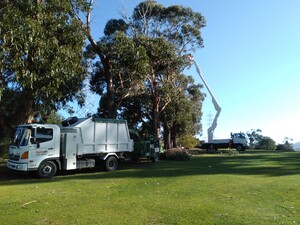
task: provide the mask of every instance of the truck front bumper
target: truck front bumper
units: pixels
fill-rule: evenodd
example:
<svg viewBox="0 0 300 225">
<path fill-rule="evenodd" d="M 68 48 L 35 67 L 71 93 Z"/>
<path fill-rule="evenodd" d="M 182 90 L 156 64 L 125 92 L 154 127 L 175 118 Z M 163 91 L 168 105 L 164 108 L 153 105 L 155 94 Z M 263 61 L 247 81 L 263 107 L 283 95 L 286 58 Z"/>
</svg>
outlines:
<svg viewBox="0 0 300 225">
<path fill-rule="evenodd" d="M 21 171 L 28 171 L 28 164 L 26 163 L 20 163 L 14 162 L 9 160 L 7 163 L 7 166 L 9 169 Z"/>
</svg>

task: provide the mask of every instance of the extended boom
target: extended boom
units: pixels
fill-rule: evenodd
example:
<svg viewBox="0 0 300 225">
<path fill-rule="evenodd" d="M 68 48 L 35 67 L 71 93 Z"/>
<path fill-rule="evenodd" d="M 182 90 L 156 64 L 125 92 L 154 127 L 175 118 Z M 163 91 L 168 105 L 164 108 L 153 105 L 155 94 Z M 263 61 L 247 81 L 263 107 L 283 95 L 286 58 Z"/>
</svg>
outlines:
<svg viewBox="0 0 300 225">
<path fill-rule="evenodd" d="M 191 62 L 193 62 L 196 68 L 196 70 L 205 86 L 209 93 L 212 99 L 212 102 L 217 113 L 216 114 L 213 121 L 212 125 L 208 128 L 207 133 L 208 131 L 208 142 L 212 142 L 213 140 L 213 135 L 214 131 L 217 126 L 217 121 L 219 116 L 221 112 L 221 108 L 211 91 L 209 87 L 203 77 L 200 69 L 198 65 L 192 56 L 190 54 L 189 58 Z"/>
</svg>

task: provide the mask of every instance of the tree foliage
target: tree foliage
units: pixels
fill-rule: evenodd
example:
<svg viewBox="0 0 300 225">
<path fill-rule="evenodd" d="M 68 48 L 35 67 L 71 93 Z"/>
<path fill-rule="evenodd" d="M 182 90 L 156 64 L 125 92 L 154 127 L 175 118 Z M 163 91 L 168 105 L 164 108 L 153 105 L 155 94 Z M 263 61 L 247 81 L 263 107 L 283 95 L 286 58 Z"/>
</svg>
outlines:
<svg viewBox="0 0 300 225">
<path fill-rule="evenodd" d="M 30 1 L 17 0 L 13 1 L 3 0 L 0 6 L 0 76 L 1 96 L 0 103 L 1 107 L 0 112 L 0 123 L 9 127 L 16 123 L 22 123 L 37 114 L 46 115 L 59 108 L 75 98 L 80 99 L 78 95 L 78 91 L 85 76 L 86 72 L 85 66 L 82 60 L 82 49 L 84 45 L 85 34 L 80 23 L 72 17 L 73 9 L 69 1 L 61 1 L 57 0 L 49 1 L 42 0 Z"/>
<path fill-rule="evenodd" d="M 178 145 L 186 148 L 192 148 L 196 146 L 197 144 L 198 146 L 199 141 L 198 139 L 191 135 L 183 135 L 178 138 Z"/>
<path fill-rule="evenodd" d="M 198 48 L 203 47 L 203 40 L 201 36 L 201 29 L 205 26 L 206 22 L 204 18 L 201 14 L 183 6 L 177 5 L 166 7 L 152 0 L 147 0 L 140 3 L 134 10 L 131 19 L 127 18 L 131 27 L 130 33 L 134 36 L 138 36 L 142 35 L 147 37 L 151 40 L 156 40 L 149 45 L 144 46 L 150 50 L 147 51 L 152 69 L 147 79 L 149 92 L 152 96 L 152 120 L 154 127 L 154 132 L 158 137 L 161 124 L 164 129 L 165 145 L 170 146 L 170 139 L 172 139 L 173 145 L 176 145 L 175 140 L 177 135 L 182 131 L 179 130 L 185 130 L 183 124 L 187 125 L 187 121 L 194 121 L 191 123 L 198 124 L 196 120 L 190 120 L 187 115 L 179 117 L 179 109 L 183 108 L 188 105 L 186 100 L 188 99 L 188 95 L 180 95 L 177 91 L 180 83 L 182 72 L 190 65 L 185 59 L 187 53 Z M 176 116 L 180 124 L 178 121 L 176 126 L 173 122 L 172 129 L 170 125 Z M 182 93 L 185 93 L 184 86 L 181 86 Z M 152 45 L 156 42 L 160 44 L 157 47 Z M 201 109 L 196 106 L 195 109 L 199 111 Z M 174 115 L 170 116 L 172 111 Z M 198 113 L 199 118 L 201 113 Z"/>
<path fill-rule="evenodd" d="M 274 150 L 276 149 L 276 145 L 275 141 L 271 138 L 266 136 L 262 138 L 258 144 L 259 144 L 260 149 L 265 150 Z"/>
<path fill-rule="evenodd" d="M 252 129 L 250 133 L 249 131 L 247 134 L 249 137 L 251 143 L 253 147 L 257 149 L 268 150 L 275 150 L 276 148 L 276 142 L 271 138 L 267 136 L 262 135 L 262 130 L 258 129 Z"/>
<path fill-rule="evenodd" d="M 177 146 L 176 139 L 183 136 L 190 135 L 194 135 L 201 130 L 200 118 L 202 114 L 200 109 L 201 109 L 203 100 L 203 96 L 200 91 L 201 85 L 195 85 L 193 78 L 189 76 L 185 76 L 181 75 L 172 87 L 169 91 L 169 93 L 171 89 L 171 98 L 172 100 L 161 115 L 162 125 L 164 129 L 163 135 L 166 148 L 171 148 Z"/>
<path fill-rule="evenodd" d="M 47 117 L 48 118 L 42 118 L 42 122 L 49 124 L 60 124 L 62 123 L 64 119 L 62 115 L 61 115 L 57 112 L 56 111 L 52 111 Z"/>
<path fill-rule="evenodd" d="M 293 144 L 291 144 L 293 141 L 293 139 L 288 137 L 285 137 L 283 143 L 284 144 L 278 144 L 276 148 L 276 150 L 283 151 L 291 151 L 295 150 L 293 148 Z"/>
<path fill-rule="evenodd" d="M 90 18 L 93 1 L 80 0 L 60 1 L 56 0 L 50 1 L 43 0 L 27 1 L 18 0 L 14 1 L 3 0 L 0 4 L 0 15 L 1 19 L 0 28 L 0 125 L 6 124 L 12 127 L 14 123 L 24 122 L 29 118 L 38 114 L 42 118 L 46 118 L 53 110 L 59 108 L 75 98 L 81 103 L 83 98 L 78 91 L 86 73 L 86 66 L 82 58 L 82 49 L 85 37 L 91 42 L 84 53 L 86 59 L 91 59 L 93 63 L 93 69 L 91 83 L 92 90 L 101 96 L 99 112 L 100 116 L 113 118 L 127 116 L 131 125 L 147 130 L 159 137 L 161 127 L 164 127 L 164 135 L 173 139 L 174 145 L 177 136 L 196 132 L 201 128 L 200 123 L 202 97 L 199 86 L 193 84 L 194 81 L 183 76 L 183 72 L 189 65 L 186 59 L 186 54 L 204 45 L 200 31 L 205 25 L 205 17 L 191 9 L 176 5 L 165 7 L 152 0 L 143 1 L 134 9 L 131 17 L 125 16 L 121 19 L 113 19 L 107 22 L 104 31 L 104 35 L 97 43 L 91 35 Z M 86 18 L 86 23 L 82 19 L 82 15 Z"/>
<path fill-rule="evenodd" d="M 183 53 L 184 52 L 190 51 L 196 48 L 203 47 L 203 40 L 201 34 L 201 30 L 206 24 L 205 18 L 198 12 L 194 12 L 190 7 L 184 7 L 180 5 L 174 5 L 167 7 L 165 7 L 153 0 L 147 0 L 142 2 L 134 9 L 132 17 L 130 23 L 132 27 L 132 31 L 134 35 L 143 34 L 150 37 L 163 37 L 177 47 L 179 52 Z"/>
<path fill-rule="evenodd" d="M 279 144 L 276 146 L 276 150 L 281 151 L 293 151 L 294 149 L 293 150 L 293 145 L 291 144 L 287 141 L 283 144 Z"/>
<path fill-rule="evenodd" d="M 94 70 L 92 74 L 91 85 L 92 91 L 93 91 L 101 96 L 99 111 L 100 116 L 104 117 L 115 118 L 117 115 L 117 111 L 120 107 L 124 99 L 129 97 L 138 93 L 143 89 L 145 77 L 149 72 L 150 68 L 148 62 L 146 52 L 144 48 L 136 44 L 135 40 L 131 39 L 119 31 L 120 32 L 107 32 L 112 35 L 103 37 L 97 43 L 99 50 L 100 48 L 101 54 L 100 61 L 96 61 L 93 66 Z M 90 58 L 95 58 L 96 53 L 90 44 L 86 50 L 85 55 Z"/>
<path fill-rule="evenodd" d="M 200 86 L 194 85 L 192 80 L 184 81 L 183 70 L 188 67 L 189 63 L 186 59 L 186 54 L 203 45 L 200 29 L 205 26 L 205 20 L 203 16 L 189 8 L 177 5 L 166 7 L 152 0 L 146 0 L 137 5 L 131 16 L 123 15 L 123 19 L 112 19 L 107 22 L 104 31 L 104 36 L 97 42 L 91 37 L 89 15 L 86 22 L 90 44 L 86 50 L 86 57 L 94 60 L 91 84 L 94 92 L 101 96 L 99 113 L 103 116 L 113 118 L 118 117 L 124 117 L 133 125 L 145 129 L 157 137 L 160 135 L 160 128 L 164 126 L 164 131 L 171 139 L 176 139 L 177 135 L 187 132 L 195 133 L 200 129 L 199 120 L 201 113 L 202 96 L 200 90 Z"/>
</svg>

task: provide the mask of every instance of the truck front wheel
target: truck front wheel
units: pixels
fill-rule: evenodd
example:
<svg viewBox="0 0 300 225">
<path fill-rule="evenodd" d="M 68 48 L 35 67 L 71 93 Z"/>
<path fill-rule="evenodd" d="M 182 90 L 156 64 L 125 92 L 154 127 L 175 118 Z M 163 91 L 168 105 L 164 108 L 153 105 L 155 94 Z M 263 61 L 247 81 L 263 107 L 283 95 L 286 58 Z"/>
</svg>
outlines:
<svg viewBox="0 0 300 225">
<path fill-rule="evenodd" d="M 42 163 L 41 164 L 38 169 L 37 174 L 39 178 L 49 178 L 53 177 L 56 173 L 57 169 L 57 167 L 55 163 L 51 161 L 47 161 Z"/>
<path fill-rule="evenodd" d="M 237 145 L 236 148 L 237 151 L 244 151 L 246 149 L 241 145 Z"/>
<path fill-rule="evenodd" d="M 107 171 L 113 171 L 117 169 L 118 165 L 118 159 L 114 156 L 109 156 L 105 161 L 105 168 L 103 168 Z"/>
</svg>

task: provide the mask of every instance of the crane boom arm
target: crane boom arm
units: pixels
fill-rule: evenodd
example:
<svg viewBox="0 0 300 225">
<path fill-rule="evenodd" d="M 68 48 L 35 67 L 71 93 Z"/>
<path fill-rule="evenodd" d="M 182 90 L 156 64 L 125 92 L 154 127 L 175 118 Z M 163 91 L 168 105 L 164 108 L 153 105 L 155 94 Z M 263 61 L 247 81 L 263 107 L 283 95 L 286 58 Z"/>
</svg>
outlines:
<svg viewBox="0 0 300 225">
<path fill-rule="evenodd" d="M 216 111 L 216 114 L 213 121 L 211 126 L 209 127 L 207 131 L 208 133 L 208 142 L 210 142 L 210 144 L 213 140 L 213 135 L 214 131 L 217 126 L 217 121 L 219 116 L 221 112 L 221 108 L 214 96 L 206 82 L 202 75 L 201 71 L 198 65 L 192 56 L 189 57 L 189 58 L 194 64 L 196 68 L 196 70 L 205 86 L 209 93 L 212 99 L 212 102 Z"/>
</svg>

